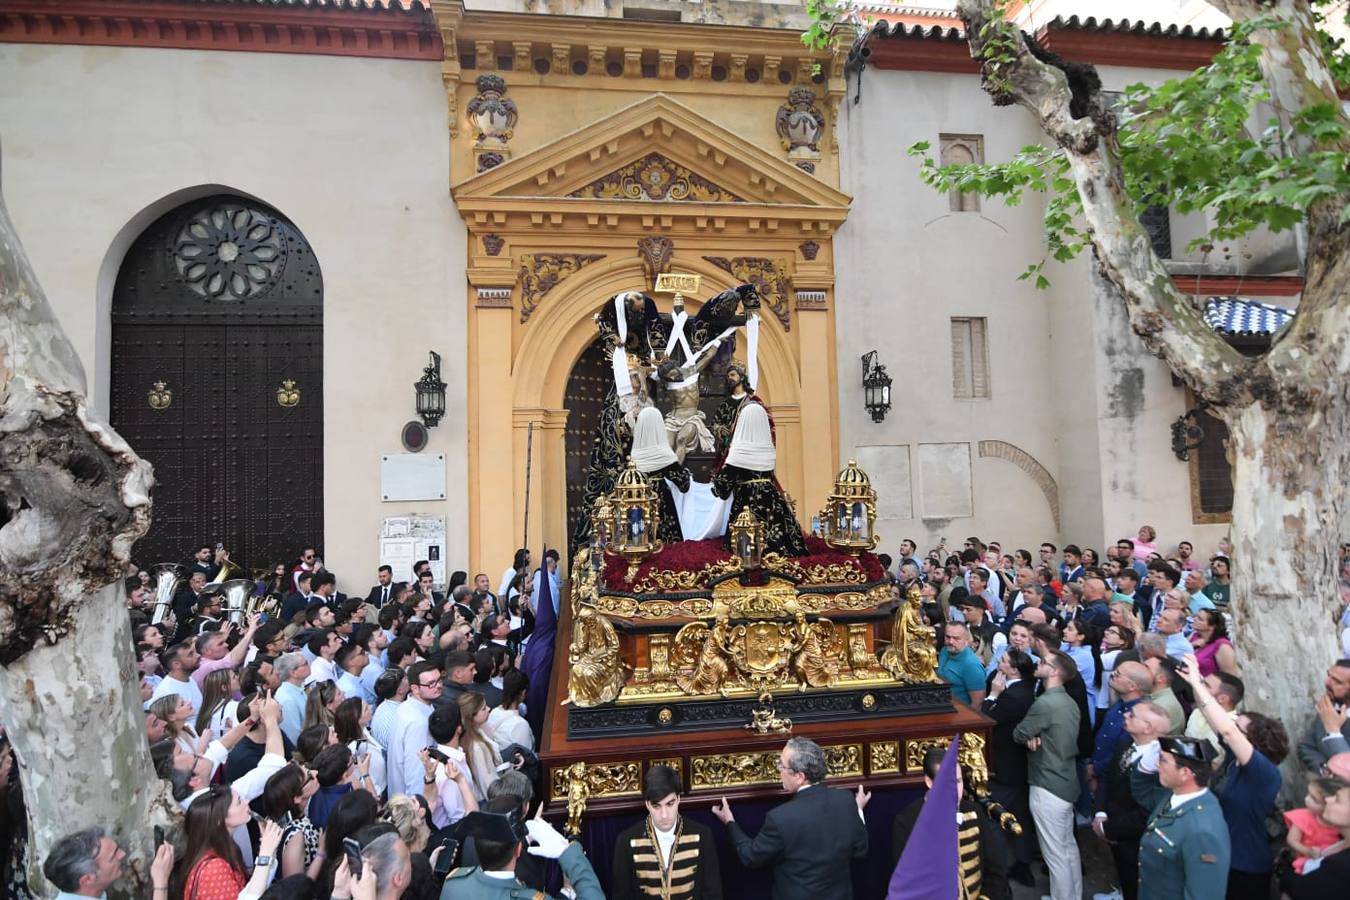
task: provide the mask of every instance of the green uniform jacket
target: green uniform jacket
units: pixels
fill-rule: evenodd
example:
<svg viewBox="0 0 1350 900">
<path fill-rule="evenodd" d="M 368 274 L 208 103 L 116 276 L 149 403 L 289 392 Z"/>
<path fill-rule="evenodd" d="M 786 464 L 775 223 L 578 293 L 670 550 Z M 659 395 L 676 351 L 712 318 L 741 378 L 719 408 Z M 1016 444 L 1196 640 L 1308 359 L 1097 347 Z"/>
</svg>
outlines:
<svg viewBox="0 0 1350 900">
<path fill-rule="evenodd" d="M 1061 686 L 1048 689 L 1033 702 L 1026 715 L 1013 731 L 1014 741 L 1026 744 L 1033 736 L 1042 739 L 1039 748 L 1028 755 L 1028 778 L 1030 785 L 1043 788 L 1066 802 L 1072 803 L 1078 798 L 1079 788 L 1075 764 L 1080 715 L 1079 707 Z"/>
<path fill-rule="evenodd" d="M 1139 900 L 1211 900 L 1225 896 L 1230 860 L 1230 836 L 1218 799 L 1210 791 L 1204 791 L 1195 798 L 1169 810 L 1170 794 L 1154 810 L 1140 843 L 1139 860 Z"/>
<path fill-rule="evenodd" d="M 521 884 L 517 881 L 490 877 L 476 867 L 454 869 L 447 876 L 439 900 L 556 900 L 540 891 L 536 891 Z M 557 861 L 576 892 L 577 900 L 605 900 L 599 881 L 578 843 L 571 843 Z"/>
</svg>

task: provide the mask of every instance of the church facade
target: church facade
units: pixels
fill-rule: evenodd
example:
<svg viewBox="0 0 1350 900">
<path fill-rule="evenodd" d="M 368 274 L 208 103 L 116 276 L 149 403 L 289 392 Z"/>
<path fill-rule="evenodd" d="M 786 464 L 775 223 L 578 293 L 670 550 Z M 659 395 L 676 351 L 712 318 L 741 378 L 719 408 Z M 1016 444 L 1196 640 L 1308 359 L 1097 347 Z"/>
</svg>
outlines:
<svg viewBox="0 0 1350 900">
<path fill-rule="evenodd" d="M 805 524 L 848 457 L 857 457 L 879 487 L 884 550 L 902 537 L 958 543 L 967 534 L 1110 540 L 1147 521 L 1173 540 L 1217 541 L 1222 513 L 1197 511 L 1196 468 L 1173 457 L 1168 426 L 1187 410 L 1185 394 L 1142 352 L 1085 263 L 1056 269 L 1050 291 L 1035 292 L 1015 275 L 1040 253 L 1039 208 L 995 209 L 924 188 L 906 146 L 927 139 L 937 152 L 1001 159 L 1039 137 L 1025 114 L 990 107 L 956 35 L 902 23 L 840 29 L 823 51 L 803 47 L 801 7 L 790 3 L 406 2 L 130 2 L 117 5 L 0 0 L 0 130 L 5 198 L 35 269 L 87 369 L 91 402 L 157 466 L 156 523 L 146 554 L 186 556 L 194 543 L 224 543 L 247 568 L 265 568 L 312 542 L 350 579 L 375 569 L 383 519 L 410 514 L 445 517 L 449 566 L 496 572 L 527 537 L 565 547 L 578 507 L 595 418 L 610 372 L 596 344 L 595 315 L 616 292 L 652 289 L 663 272 L 701 275 L 690 309 L 728 287 L 751 281 L 762 296 L 758 389 L 775 420 L 779 477 Z M 1218 46 L 1209 36 L 1131 34 L 1060 26 L 1047 40 L 1102 66 L 1109 87 L 1196 66 Z M 421 453 L 442 458 L 446 495 L 391 500 L 381 470 L 407 455 L 399 440 L 430 352 L 440 355 L 446 410 Z M 1291 306 L 1298 280 L 1176 256 L 1199 296 L 1243 293 Z M 863 409 L 859 357 L 873 349 L 895 378 L 892 410 L 878 423 Z M 1234 257 L 1274 264 L 1278 248 L 1252 244 Z M 1171 222 L 1173 246 L 1185 247 L 1187 222 Z"/>
</svg>

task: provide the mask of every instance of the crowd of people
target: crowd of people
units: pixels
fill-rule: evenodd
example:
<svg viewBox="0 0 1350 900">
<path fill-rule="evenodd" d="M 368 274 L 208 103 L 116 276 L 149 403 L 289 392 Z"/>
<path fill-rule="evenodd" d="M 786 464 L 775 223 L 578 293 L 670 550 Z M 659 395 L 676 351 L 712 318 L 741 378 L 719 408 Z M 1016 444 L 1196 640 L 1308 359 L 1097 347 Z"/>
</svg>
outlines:
<svg viewBox="0 0 1350 900">
<path fill-rule="evenodd" d="M 494 587 L 486 574 L 453 573 L 442 593 L 425 560 L 402 582 L 384 565 L 366 596 L 345 596 L 311 547 L 258 582 L 256 594 L 273 598 L 271 616 L 225 610 L 213 582 L 229 555 L 208 545 L 194 553 L 187 582 L 158 616 L 144 572 L 127 578 L 126 591 L 152 764 L 184 811 L 183 839 L 160 844 L 151 868 L 154 899 L 347 898 L 543 896 L 549 889 L 592 900 L 603 895 L 584 853 L 534 813 L 542 807 L 537 725 L 530 724 L 531 684 L 519 664 L 544 595 L 556 606 L 561 588 L 556 551 L 536 567 L 522 549 Z M 898 559 L 882 558 L 900 596 L 917 586 L 937 641 L 937 670 L 956 698 L 990 717 L 990 796 L 1022 824 L 1017 836 L 993 825 L 984 806 L 962 798 L 962 866 L 976 860 L 976 895 L 998 900 L 1044 871 L 1053 900 L 1083 897 L 1082 842 L 1100 840 L 1110 849 L 1117 889 L 1096 898 L 1271 898 L 1273 888 L 1297 900 L 1337 896 L 1350 876 L 1350 657 L 1331 663 L 1310 729 L 1294 748 L 1278 711 L 1248 708 L 1232 630 L 1228 547 L 1201 561 L 1184 541 L 1166 558 L 1148 527 L 1105 551 L 1047 544 L 1009 554 L 972 536 L 957 554 L 901 542 Z M 790 801 L 774 811 L 754 838 L 741 829 L 726 801 L 714 808 L 742 865 L 774 868 L 774 898 L 851 896 L 838 867 L 867 852 L 866 792 L 826 788 L 822 750 L 806 738 L 790 740 L 778 765 Z M 707 827 L 678 813 L 683 790 L 678 772 L 658 764 L 644 774 L 645 821 L 618 835 L 610 891 L 613 898 L 722 896 L 717 852 Z M 123 851 L 97 826 L 70 834 L 49 851 L 42 870 L 63 896 L 96 896 L 121 875 Z M 1271 844 L 1282 761 L 1295 749 L 1308 783 L 1306 806 L 1282 814 L 1283 853 Z M 25 897 L 26 842 L 20 827 L 4 832 L 6 896 Z M 6 823 L 22 822 L 22 791 L 7 748 L 0 761 Z M 895 818 L 892 858 L 901 859 L 921 803 Z M 924 759 L 926 781 L 937 776 L 940 752 Z"/>
<path fill-rule="evenodd" d="M 902 542 L 897 576 L 901 592 L 919 586 L 924 616 L 939 634 L 938 672 L 958 699 L 982 710 L 992 721 L 990 796 L 1017 817 L 1024 831 L 989 849 L 987 863 L 1006 862 L 1009 879 L 1031 886 L 1038 862 L 1048 874 L 1053 900 L 1078 900 L 1084 895 L 1080 840 L 1103 840 L 1113 860 L 1115 891 L 1095 894 L 1096 900 L 1168 897 L 1270 900 L 1273 890 L 1297 899 L 1340 896 L 1350 874 L 1350 657 L 1332 661 L 1316 710 L 1256 710 L 1248 704 L 1232 633 L 1230 557 L 1226 541 L 1207 561 L 1195 557 L 1191 542 L 1181 541 L 1171 557 L 1160 553 L 1155 530 L 1145 525 L 1134 539 L 1122 539 L 1100 556 L 1094 549 L 1046 544 L 1008 554 L 971 536 L 958 554 L 939 548 L 918 559 L 914 542 Z M 1310 786 L 1306 807 L 1277 818 L 1276 801 L 1284 782 L 1279 766 L 1294 748 L 1280 714 L 1301 719 L 1315 711 L 1312 728 L 1296 748 Z M 1282 850 L 1269 839 L 1275 830 L 1288 834 Z"/>
<path fill-rule="evenodd" d="M 425 559 L 414 566 L 409 581 L 395 581 L 391 567 L 382 565 L 367 595 L 346 597 L 311 546 L 258 582 L 249 608 L 227 610 L 217 577 L 229 559 L 224 548 L 204 545 L 193 554 L 182 585 L 161 610 L 146 571 L 136 571 L 124 582 L 151 761 L 184 813 L 182 841 L 160 845 L 152 868 L 154 899 L 233 900 L 238 897 L 436 898 L 450 863 L 461 861 L 465 817 L 497 814 L 508 805 L 531 837 L 532 853 L 549 853 L 568 872 L 567 842 L 542 820 L 524 814 L 540 805 L 536 731 L 527 720 L 530 683 L 519 663 L 534 631 L 536 589 L 558 601 L 558 552 L 549 550 L 538 569 L 521 550 L 494 590 L 487 574 L 452 573 L 442 593 Z M 97 896 L 120 875 L 123 853 L 101 828 L 69 834 L 43 860 L 43 872 L 63 896 Z M 6 746 L 0 776 L 5 795 L 5 897 L 26 897 L 27 842 L 22 824 L 22 790 Z M 486 837 L 477 842 L 477 860 L 514 872 L 511 854 Z M 543 890 L 542 868 L 520 867 Z"/>
</svg>

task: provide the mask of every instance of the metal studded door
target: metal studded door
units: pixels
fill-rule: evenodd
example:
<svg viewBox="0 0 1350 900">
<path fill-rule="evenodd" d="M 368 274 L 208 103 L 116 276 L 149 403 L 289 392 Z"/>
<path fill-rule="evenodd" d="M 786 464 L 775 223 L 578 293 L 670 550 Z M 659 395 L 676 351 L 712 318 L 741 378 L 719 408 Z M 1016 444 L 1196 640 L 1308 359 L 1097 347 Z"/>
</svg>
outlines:
<svg viewBox="0 0 1350 900">
<path fill-rule="evenodd" d="M 212 197 L 175 209 L 151 225 L 132 246 L 120 270 L 113 298 L 112 425 L 156 468 L 151 530 L 133 551 L 139 564 L 185 559 L 198 543 L 224 543 L 236 564 L 258 569 L 293 557 L 301 542 L 323 542 L 322 277 L 304 236 L 274 210 L 235 197 Z"/>
<path fill-rule="evenodd" d="M 583 352 L 574 365 L 565 390 L 564 404 L 568 412 L 565 440 L 568 516 L 568 535 L 575 535 L 579 518 L 590 513 L 583 507 L 595 436 L 606 395 L 613 382 L 612 370 L 602 345 L 597 340 Z M 573 546 L 568 558 L 577 549 Z"/>
</svg>

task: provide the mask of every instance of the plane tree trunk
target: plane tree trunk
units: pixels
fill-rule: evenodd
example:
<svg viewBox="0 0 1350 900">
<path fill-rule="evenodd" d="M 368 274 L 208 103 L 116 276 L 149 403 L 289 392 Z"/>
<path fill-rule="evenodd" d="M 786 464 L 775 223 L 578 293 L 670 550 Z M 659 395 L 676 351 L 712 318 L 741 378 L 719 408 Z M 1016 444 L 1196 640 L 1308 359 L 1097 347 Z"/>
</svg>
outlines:
<svg viewBox="0 0 1350 900">
<path fill-rule="evenodd" d="M 40 866 L 54 842 L 64 834 L 97 824 L 108 828 L 128 852 L 126 876 L 113 892 L 120 897 L 150 896 L 148 869 L 152 853 L 151 821 L 167 821 L 173 810 L 151 768 L 130 644 L 130 627 L 120 584 L 132 545 L 149 527 L 151 470 L 111 428 L 93 418 L 86 406 L 84 372 L 38 284 L 0 196 L 0 714 L 15 751 L 28 814 L 30 888 L 41 897 L 55 892 L 41 877 Z"/>
</svg>

